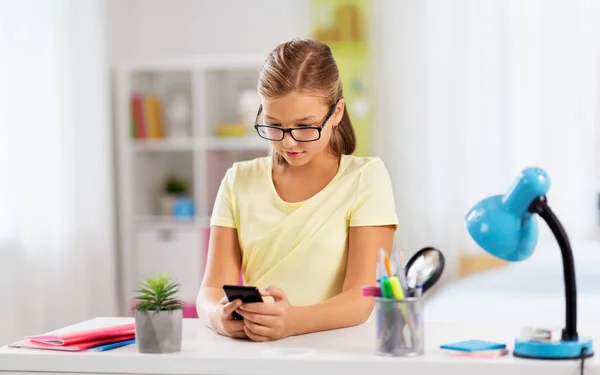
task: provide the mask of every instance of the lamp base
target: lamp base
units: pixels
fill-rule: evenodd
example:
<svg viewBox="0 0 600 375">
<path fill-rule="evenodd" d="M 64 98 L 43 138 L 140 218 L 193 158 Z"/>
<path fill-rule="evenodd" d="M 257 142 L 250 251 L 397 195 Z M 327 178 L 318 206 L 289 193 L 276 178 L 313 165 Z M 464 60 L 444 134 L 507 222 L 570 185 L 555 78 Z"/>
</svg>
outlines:
<svg viewBox="0 0 600 375">
<path fill-rule="evenodd" d="M 515 346 L 513 354 L 516 357 L 532 359 L 557 360 L 578 359 L 582 358 L 582 352 L 585 347 L 586 351 L 585 358 L 594 356 L 593 350 L 592 339 L 581 338 L 575 341 L 565 341 L 551 342 L 528 340 L 515 339 Z"/>
</svg>

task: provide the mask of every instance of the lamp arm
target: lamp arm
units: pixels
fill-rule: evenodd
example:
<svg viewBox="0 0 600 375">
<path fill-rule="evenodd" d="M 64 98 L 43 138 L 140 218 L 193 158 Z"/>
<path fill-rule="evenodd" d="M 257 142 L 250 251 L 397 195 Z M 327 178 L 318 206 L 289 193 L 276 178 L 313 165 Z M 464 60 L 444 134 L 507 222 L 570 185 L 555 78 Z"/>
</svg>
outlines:
<svg viewBox="0 0 600 375">
<path fill-rule="evenodd" d="M 575 273 L 573 255 L 569 239 L 561 223 L 549 207 L 545 196 L 540 196 L 533 201 L 529 208 L 529 211 L 540 215 L 545 221 L 554 235 L 559 245 L 562 255 L 565 288 L 566 310 L 566 325 L 562 335 L 562 340 L 569 341 L 573 340 L 578 340 L 577 325 L 577 298 Z"/>
</svg>

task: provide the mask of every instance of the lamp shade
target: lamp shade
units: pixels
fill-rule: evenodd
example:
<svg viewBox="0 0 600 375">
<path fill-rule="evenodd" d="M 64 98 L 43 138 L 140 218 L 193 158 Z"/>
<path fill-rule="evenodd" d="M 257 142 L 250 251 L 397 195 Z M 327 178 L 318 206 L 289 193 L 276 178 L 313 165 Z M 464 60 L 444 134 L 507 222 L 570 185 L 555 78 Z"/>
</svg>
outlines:
<svg viewBox="0 0 600 375">
<path fill-rule="evenodd" d="M 537 198 L 546 194 L 549 188 L 550 181 L 546 172 L 539 168 L 527 168 L 521 172 L 509 190 L 503 195 L 497 195 L 486 198 L 479 202 L 467 213 L 466 220 L 467 229 L 470 235 L 479 246 L 489 253 L 501 259 L 508 261 L 521 261 L 530 257 L 536 247 L 538 236 L 538 225 L 535 217 L 529 210 L 531 203 Z"/>
</svg>

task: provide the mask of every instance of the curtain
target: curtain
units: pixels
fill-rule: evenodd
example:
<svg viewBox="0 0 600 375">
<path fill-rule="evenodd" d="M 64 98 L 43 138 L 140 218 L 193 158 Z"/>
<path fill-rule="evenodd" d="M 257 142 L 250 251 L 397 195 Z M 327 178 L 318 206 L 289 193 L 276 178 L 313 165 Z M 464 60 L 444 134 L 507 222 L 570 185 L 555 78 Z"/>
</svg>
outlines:
<svg viewBox="0 0 600 375">
<path fill-rule="evenodd" d="M 108 70 L 106 55 L 103 0 L 0 0 L 0 266 L 0 289 L 3 299 L 0 315 L 0 345 L 20 339 L 25 335 L 41 333 L 96 316 L 113 316 L 116 312 L 115 234 L 113 224 L 112 157 L 110 145 Z"/>
<path fill-rule="evenodd" d="M 464 225 L 465 213 L 479 200 L 490 195 L 506 192 L 520 171 L 529 166 L 539 166 L 547 171 L 551 179 L 549 203 L 573 239 L 598 238 L 597 202 L 598 160 L 600 156 L 598 144 L 598 29 L 599 15 L 598 2 L 593 0 L 508 0 L 406 1 L 374 2 L 375 29 L 374 34 L 377 121 L 375 125 L 377 146 L 391 174 L 401 223 L 397 236 L 398 243 L 410 253 L 426 245 L 438 246 L 447 256 L 447 278 L 455 274 L 458 253 L 480 250 L 469 237 Z M 540 241 L 548 240 L 551 233 L 540 221 Z"/>
</svg>

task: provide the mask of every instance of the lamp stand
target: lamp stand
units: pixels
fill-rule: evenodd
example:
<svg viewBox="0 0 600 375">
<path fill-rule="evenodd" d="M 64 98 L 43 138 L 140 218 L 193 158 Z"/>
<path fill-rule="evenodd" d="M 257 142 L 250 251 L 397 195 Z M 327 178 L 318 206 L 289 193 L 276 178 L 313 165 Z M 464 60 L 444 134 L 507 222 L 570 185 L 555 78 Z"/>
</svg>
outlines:
<svg viewBox="0 0 600 375">
<path fill-rule="evenodd" d="M 569 239 L 563 227 L 548 205 L 545 196 L 540 196 L 534 200 L 529 207 L 529 212 L 537 214 L 544 219 L 558 242 L 562 255 L 565 289 L 566 315 L 565 329 L 563 329 L 561 341 L 556 342 L 515 339 L 514 356 L 518 357 L 536 359 L 579 359 L 593 356 L 592 340 L 579 338 L 577 330 L 577 297 L 575 271 L 572 251 Z"/>
</svg>

